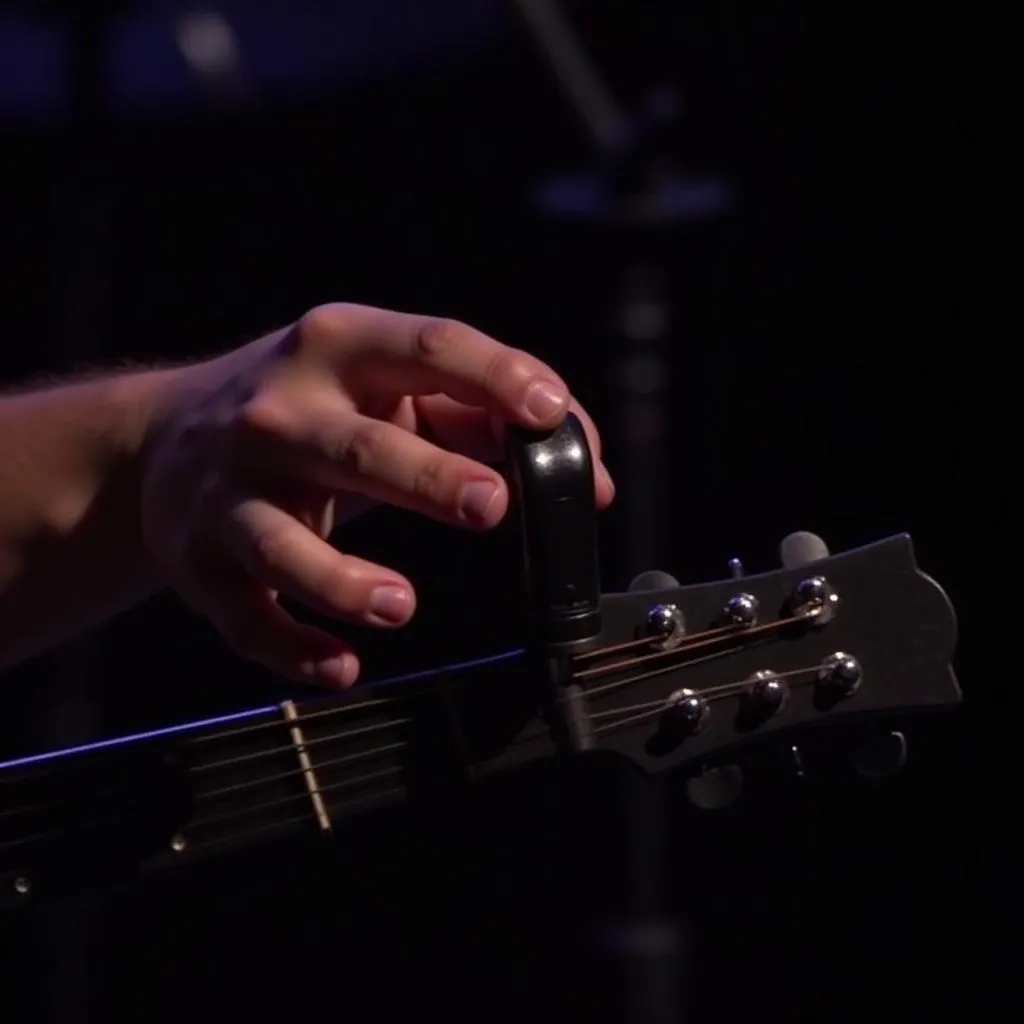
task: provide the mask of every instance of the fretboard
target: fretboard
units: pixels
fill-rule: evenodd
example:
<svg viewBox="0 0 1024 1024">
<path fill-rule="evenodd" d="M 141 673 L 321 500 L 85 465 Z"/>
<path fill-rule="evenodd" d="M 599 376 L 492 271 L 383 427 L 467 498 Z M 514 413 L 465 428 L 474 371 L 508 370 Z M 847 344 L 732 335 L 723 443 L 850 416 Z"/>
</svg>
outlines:
<svg viewBox="0 0 1024 1024">
<path fill-rule="evenodd" d="M 426 793 L 553 754 L 554 747 L 542 713 L 543 680 L 529 670 L 521 651 L 357 688 L 341 696 L 282 704 L 83 747 L 0 764 L 0 906 L 34 901 L 133 876 L 143 870 L 169 867 L 300 829 L 333 834 L 351 817 L 419 793 Z"/>
</svg>

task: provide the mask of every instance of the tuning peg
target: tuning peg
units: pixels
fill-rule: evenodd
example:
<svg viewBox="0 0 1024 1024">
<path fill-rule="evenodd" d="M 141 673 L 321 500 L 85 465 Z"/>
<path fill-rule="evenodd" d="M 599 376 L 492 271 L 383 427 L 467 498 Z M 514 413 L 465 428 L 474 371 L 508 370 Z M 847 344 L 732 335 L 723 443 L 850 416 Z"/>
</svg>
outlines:
<svg viewBox="0 0 1024 1024">
<path fill-rule="evenodd" d="M 729 575 L 733 579 L 739 579 L 743 577 L 745 572 L 742 562 L 739 558 L 731 558 L 728 562 Z"/>
<path fill-rule="evenodd" d="M 805 531 L 797 531 L 784 538 L 779 547 L 779 555 L 782 566 L 786 569 L 795 569 L 829 557 L 829 550 L 827 545 L 818 535 Z"/>
<path fill-rule="evenodd" d="M 881 732 L 872 731 L 862 741 L 854 756 L 854 768 L 863 778 L 878 779 L 893 775 L 905 765 L 908 753 L 907 741 L 903 733 L 898 731 Z"/>
<path fill-rule="evenodd" d="M 638 574 L 630 584 L 628 588 L 628 592 L 654 591 L 680 588 L 680 582 L 667 573 L 659 570 L 651 570 Z"/>
</svg>

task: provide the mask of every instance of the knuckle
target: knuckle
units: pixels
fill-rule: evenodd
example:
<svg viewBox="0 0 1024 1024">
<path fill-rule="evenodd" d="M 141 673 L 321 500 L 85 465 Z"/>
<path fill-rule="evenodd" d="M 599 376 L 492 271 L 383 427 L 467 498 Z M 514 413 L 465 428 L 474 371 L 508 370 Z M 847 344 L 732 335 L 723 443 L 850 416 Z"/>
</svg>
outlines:
<svg viewBox="0 0 1024 1024">
<path fill-rule="evenodd" d="M 287 531 L 280 529 L 269 529 L 256 534 L 250 539 L 255 560 L 267 573 L 276 575 L 287 570 L 290 561 L 291 547 Z"/>
<path fill-rule="evenodd" d="M 415 470 L 412 482 L 412 493 L 434 505 L 448 505 L 454 503 L 455 486 L 445 457 L 430 458 Z"/>
<path fill-rule="evenodd" d="M 482 383 L 487 391 L 496 395 L 507 394 L 514 389 L 518 392 L 524 386 L 530 375 L 530 368 L 524 365 L 522 354 L 516 350 L 501 346 L 487 361 L 482 376 Z"/>
<path fill-rule="evenodd" d="M 423 322 L 417 331 L 414 340 L 414 354 L 417 359 L 431 364 L 448 360 L 451 354 L 463 346 L 470 332 L 470 328 L 460 321 L 444 318 L 430 318 Z"/>
<path fill-rule="evenodd" d="M 244 437 L 258 437 L 279 436 L 287 430 L 288 416 L 281 402 L 273 396 L 263 392 L 248 400 L 239 407 L 234 423 L 236 433 Z"/>
<path fill-rule="evenodd" d="M 355 593 L 349 573 L 342 568 L 335 568 L 322 574 L 320 578 L 316 580 L 311 589 L 317 600 L 323 605 L 334 609 L 339 612 L 347 613 L 353 610 L 355 603 Z"/>
<path fill-rule="evenodd" d="M 389 445 L 386 429 L 382 423 L 371 421 L 359 425 L 343 443 L 336 456 L 342 471 L 356 477 L 370 477 L 387 457 Z"/>
<path fill-rule="evenodd" d="M 532 368 L 525 364 L 524 354 L 517 350 L 502 345 L 493 354 L 487 363 L 487 375 L 489 380 L 496 381 L 507 379 L 524 379 L 529 376 Z"/>
<path fill-rule="evenodd" d="M 345 308 L 343 304 L 332 303 L 314 307 L 301 316 L 296 325 L 296 335 L 300 349 L 315 352 L 334 344 L 342 334 L 345 320 Z"/>
</svg>

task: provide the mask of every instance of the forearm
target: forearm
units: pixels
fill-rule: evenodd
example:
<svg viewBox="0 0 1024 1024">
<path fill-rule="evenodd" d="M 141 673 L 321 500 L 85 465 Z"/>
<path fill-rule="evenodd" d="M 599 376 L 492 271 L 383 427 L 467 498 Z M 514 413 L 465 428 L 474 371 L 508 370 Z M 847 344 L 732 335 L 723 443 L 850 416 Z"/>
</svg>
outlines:
<svg viewBox="0 0 1024 1024">
<path fill-rule="evenodd" d="M 34 392 L 0 397 L 0 667 L 6 667 L 81 633 L 150 595 L 159 585 L 143 544 L 139 511 L 140 455 L 150 430 L 186 371 L 172 369 L 100 378 Z"/>
</svg>

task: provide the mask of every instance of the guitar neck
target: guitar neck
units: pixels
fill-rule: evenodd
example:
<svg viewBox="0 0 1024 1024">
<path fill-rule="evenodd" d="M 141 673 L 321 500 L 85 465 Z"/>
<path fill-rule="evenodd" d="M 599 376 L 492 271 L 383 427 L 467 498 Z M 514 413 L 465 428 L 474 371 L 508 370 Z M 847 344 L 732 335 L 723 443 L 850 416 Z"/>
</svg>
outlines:
<svg viewBox="0 0 1024 1024">
<path fill-rule="evenodd" d="M 364 687 L 338 697 L 259 709 L 240 715 L 0 765 L 0 904 L 123 878 L 142 868 L 173 865 L 291 831 L 330 833 L 343 828 L 346 818 L 407 797 L 569 750 L 597 748 L 625 758 L 643 771 L 664 772 L 712 758 L 738 745 L 780 739 L 784 733 L 866 718 L 956 706 L 961 696 L 950 662 L 957 627 L 947 595 L 917 568 L 909 538 L 897 537 L 866 548 L 757 576 L 711 583 L 602 596 L 602 643 L 567 664 L 569 685 L 554 692 L 547 673 L 521 652 Z"/>
<path fill-rule="evenodd" d="M 0 906 L 62 895 L 148 870 L 170 867 L 295 831 L 336 832 L 350 816 L 553 754 L 554 746 L 541 712 L 542 681 L 528 671 L 521 651 L 505 655 L 355 689 L 344 695 L 295 704 L 290 702 L 226 717 L 0 765 Z"/>
</svg>

